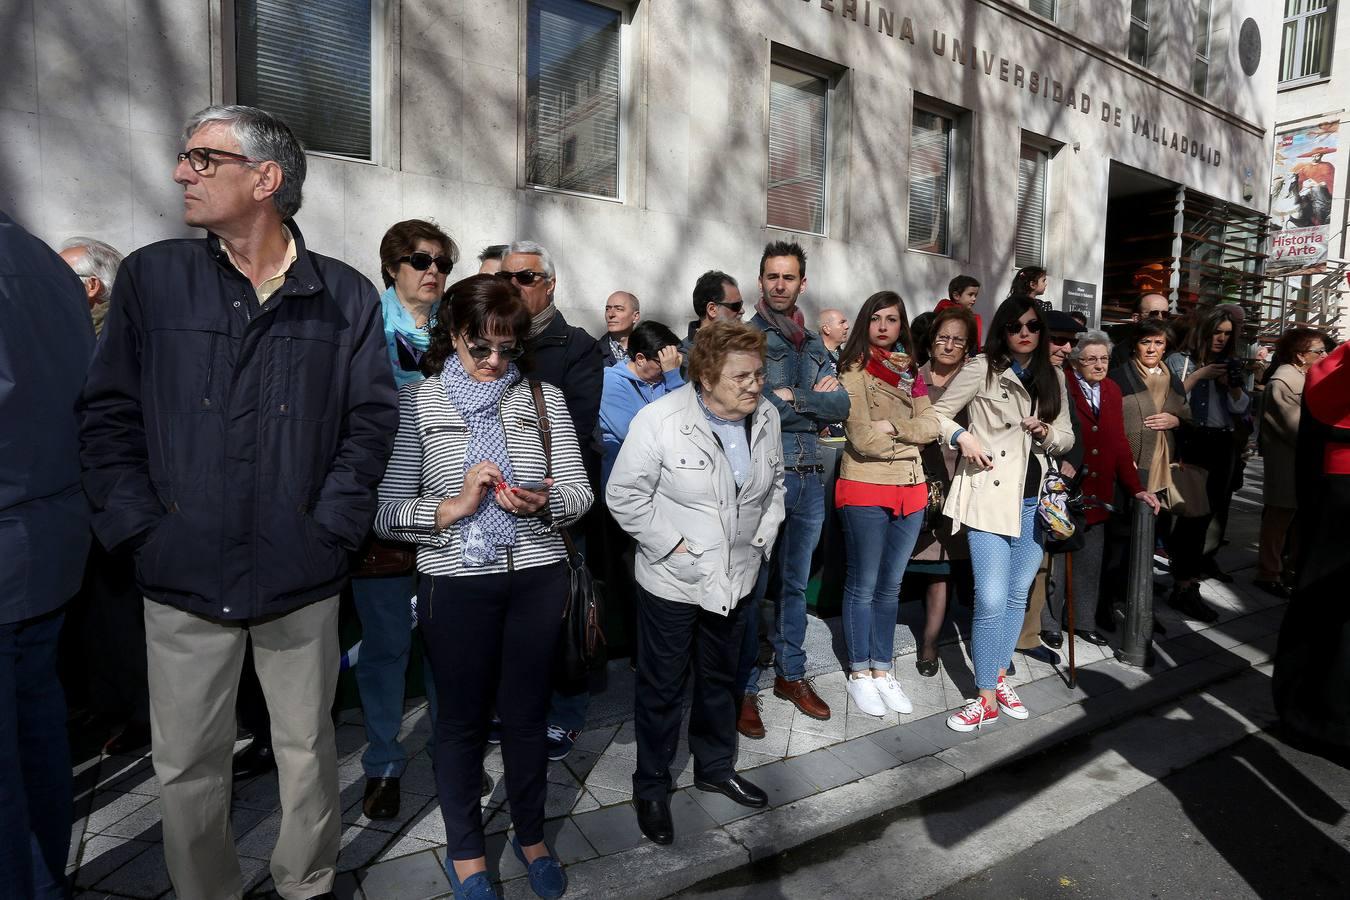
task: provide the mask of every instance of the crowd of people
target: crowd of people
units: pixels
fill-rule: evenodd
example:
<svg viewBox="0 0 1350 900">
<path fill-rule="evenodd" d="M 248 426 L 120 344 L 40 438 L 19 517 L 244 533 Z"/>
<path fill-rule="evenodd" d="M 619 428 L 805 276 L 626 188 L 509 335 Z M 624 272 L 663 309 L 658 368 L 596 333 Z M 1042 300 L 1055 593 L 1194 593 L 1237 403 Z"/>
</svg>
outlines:
<svg viewBox="0 0 1350 900">
<path fill-rule="evenodd" d="M 423 647 L 436 785 L 447 838 L 446 871 L 457 898 L 491 898 L 481 804 L 487 746 L 500 743 L 516 853 L 538 897 L 562 896 L 567 874 L 544 839 L 547 762 L 566 758 L 586 722 L 591 685 L 553 667 L 576 559 L 587 559 L 629 619 L 636 680 L 633 800 L 641 832 L 658 845 L 672 843 L 671 774 L 688 686 L 695 786 L 756 809 L 767 794 L 734 768 L 738 741 L 764 738 L 760 688 L 814 720 L 837 714 L 807 678 L 807 591 L 814 551 L 837 522 L 845 568 L 842 628 L 848 699 L 865 715 L 914 712 L 893 668 L 901 591 L 917 587 L 926 609 L 915 665 L 923 678 L 940 672 L 939 640 L 955 598 L 969 604 L 976 695 L 946 720 L 963 733 L 1030 714 L 1010 682 L 1018 654 L 1055 664 L 1067 635 L 1105 646 L 1124 602 L 1124 555 L 1135 501 L 1157 516 L 1158 553 L 1172 566 L 1171 606 L 1201 622 L 1216 618 L 1197 588 L 1202 578 L 1232 579 L 1215 561 L 1253 429 L 1267 462 L 1258 587 L 1286 597 L 1294 580 L 1294 453 L 1304 379 L 1333 346 L 1320 331 L 1290 328 L 1254 385 L 1240 356 L 1242 308 L 1226 304 L 1174 317 L 1166 295 L 1141 295 L 1131 320 L 1106 333 L 1045 304 L 1046 270 L 1023 269 L 986 323 L 974 310 L 982 284 L 960 273 L 930 313 L 890 289 L 871 294 L 853 317 L 834 307 L 806 322 L 807 254 L 797 242 L 773 241 L 763 249 L 750 303 L 734 277 L 715 269 L 696 279 L 687 335 L 647 317 L 632 291 L 610 293 L 599 339 L 569 323 L 555 304 L 559 269 L 547 247 L 520 239 L 483 249 L 476 274 L 450 281 L 462 251 L 440 226 L 417 218 L 391 224 L 378 248 L 383 293 L 351 267 L 309 249 L 298 225 L 306 156 L 283 121 L 252 107 L 209 107 L 187 121 L 174 178 L 183 190 L 186 223 L 207 236 L 152 244 L 125 257 L 99 241 L 73 237 L 57 255 L 6 217 L 0 218 L 8 387 L 0 391 L 6 433 L 25 423 L 4 477 L 0 698 L 13 763 L 0 780 L 12 814 L 0 830 L 1 896 L 62 897 L 71 815 L 71 768 L 58 656 L 98 661 L 98 672 L 64 665 L 67 687 L 100 714 L 108 754 L 150 750 L 160 789 L 165 861 L 180 898 L 240 897 L 243 887 L 230 824 L 231 779 L 275 767 L 283 812 L 270 872 L 283 898 L 331 897 L 342 825 L 332 711 L 341 663 L 339 600 L 348 586 L 363 637 L 354 666 L 366 734 L 362 810 L 369 819 L 397 818 L 408 753 L 399 741 L 414 641 Z M 234 755 L 241 727 L 253 743 Z"/>
</svg>

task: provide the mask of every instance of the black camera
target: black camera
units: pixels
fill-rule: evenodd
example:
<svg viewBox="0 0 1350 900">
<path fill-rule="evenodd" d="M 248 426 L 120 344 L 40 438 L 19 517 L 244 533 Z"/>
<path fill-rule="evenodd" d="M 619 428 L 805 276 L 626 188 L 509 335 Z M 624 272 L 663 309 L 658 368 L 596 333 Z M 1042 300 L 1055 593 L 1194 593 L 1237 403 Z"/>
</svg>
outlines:
<svg viewBox="0 0 1350 900">
<path fill-rule="evenodd" d="M 1227 369 L 1227 378 L 1229 386 L 1241 386 L 1243 381 L 1245 368 L 1245 361 L 1238 357 L 1231 357 L 1226 361 Z"/>
</svg>

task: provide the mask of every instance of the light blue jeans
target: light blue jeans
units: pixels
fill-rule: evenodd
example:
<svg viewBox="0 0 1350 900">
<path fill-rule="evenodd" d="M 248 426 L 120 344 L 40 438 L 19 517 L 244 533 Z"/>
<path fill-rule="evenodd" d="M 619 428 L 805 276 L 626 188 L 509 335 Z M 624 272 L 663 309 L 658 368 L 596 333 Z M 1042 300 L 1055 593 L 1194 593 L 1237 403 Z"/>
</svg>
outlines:
<svg viewBox="0 0 1350 900">
<path fill-rule="evenodd" d="M 1020 536 L 1015 538 L 968 528 L 968 541 L 975 582 L 975 601 L 973 614 L 971 655 L 973 659 L 977 689 L 992 690 L 997 687 L 999 671 L 1009 664 L 1022 627 L 1030 589 L 1043 556 L 1043 541 L 1039 525 L 1036 498 L 1025 498 L 1022 505 Z"/>
<path fill-rule="evenodd" d="M 401 576 L 352 579 L 352 593 L 362 632 L 360 651 L 354 671 L 360 697 L 368 746 L 362 757 L 363 770 L 367 778 L 401 777 L 408 761 L 408 755 L 398 739 L 403 720 L 406 675 L 411 651 L 413 622 L 410 601 L 416 591 L 416 574 Z M 435 722 L 435 697 L 429 662 L 426 658 L 425 680 L 433 735 Z"/>
<path fill-rule="evenodd" d="M 923 511 L 900 517 L 880 506 L 843 506 L 840 510 L 846 541 L 847 573 L 844 590 L 842 622 L 851 672 L 870 670 L 889 671 L 893 666 L 894 637 L 899 603 L 899 590 L 905 568 L 911 556 L 922 526 Z"/>
</svg>

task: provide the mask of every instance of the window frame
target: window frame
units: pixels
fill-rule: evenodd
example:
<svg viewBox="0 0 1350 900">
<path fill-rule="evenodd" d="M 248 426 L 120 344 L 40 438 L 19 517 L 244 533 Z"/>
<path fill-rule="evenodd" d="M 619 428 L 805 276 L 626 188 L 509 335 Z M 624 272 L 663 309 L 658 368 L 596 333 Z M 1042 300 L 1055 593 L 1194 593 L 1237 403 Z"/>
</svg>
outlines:
<svg viewBox="0 0 1350 900">
<path fill-rule="evenodd" d="M 630 183 L 630 158 L 633 153 L 633 127 L 635 123 L 633 87 L 636 82 L 637 17 L 634 3 L 626 0 L 579 0 L 584 3 L 618 12 L 620 32 L 619 49 L 618 147 L 615 179 L 616 197 L 534 183 L 528 177 L 529 118 L 528 109 L 529 31 L 528 18 L 533 0 L 519 0 L 520 23 L 518 42 L 520 65 L 518 81 L 517 185 L 519 189 L 544 194 L 554 194 L 625 205 L 631 202 L 633 193 Z"/>
<path fill-rule="evenodd" d="M 1195 42 L 1191 65 L 1190 90 L 1200 96 L 1205 97 L 1209 95 L 1213 42 L 1213 0 L 1198 0 L 1197 13 L 1197 31 L 1199 26 L 1199 11 L 1205 10 L 1205 32 Z M 1204 80 L 1200 89 L 1196 91 L 1197 69 L 1200 65 L 1204 67 Z"/>
<path fill-rule="evenodd" d="M 1051 210 L 1053 179 L 1053 163 L 1058 147 L 1052 142 L 1029 132 L 1023 131 L 1020 137 L 1018 158 L 1018 195 L 1016 199 L 1013 235 L 1013 252 L 1014 272 L 1026 266 L 1038 266 L 1044 268 L 1050 268 L 1046 263 Z M 1029 149 L 1043 155 L 1043 188 L 1041 204 L 1040 238 L 1039 257 L 1037 261 L 1021 261 L 1017 259 L 1017 236 L 1021 214 L 1020 167 L 1024 152 Z"/>
<path fill-rule="evenodd" d="M 1144 15 L 1142 19 L 1136 16 L 1134 12 L 1134 5 L 1132 0 L 1129 13 L 1129 22 L 1126 34 L 1126 57 L 1135 64 L 1147 69 L 1151 53 L 1151 9 L 1149 5 L 1149 0 L 1141 0 L 1144 4 Z M 1132 49 L 1132 37 L 1136 28 L 1140 29 L 1144 36 L 1143 59 L 1138 61 L 1131 55 Z"/>
<path fill-rule="evenodd" d="M 829 66 L 781 45 L 772 44 L 766 76 L 764 149 L 765 171 L 765 187 L 764 228 L 817 237 L 829 237 L 833 206 L 831 195 L 835 182 L 833 171 L 836 162 L 834 132 L 837 126 L 839 74 L 838 67 Z M 822 162 L 821 231 L 814 231 L 797 229 L 769 221 L 769 192 L 772 187 L 769 181 L 772 164 L 770 141 L 772 126 L 773 67 L 780 67 L 825 82 L 824 152 Z"/>
<path fill-rule="evenodd" d="M 1033 14 L 1041 17 L 1053 22 L 1058 22 L 1059 8 L 1058 0 L 1043 0 L 1049 3 L 1049 12 L 1042 12 L 1036 9 L 1034 5 L 1037 0 L 1028 0 L 1028 10 Z"/>
<path fill-rule="evenodd" d="M 1281 17 L 1281 45 L 1277 73 L 1277 89 L 1291 88 L 1322 81 L 1329 77 L 1332 63 L 1337 6 L 1336 0 L 1327 0 L 1326 5 L 1316 10 L 1306 10 L 1290 15 Z M 1325 43 L 1323 64 L 1319 71 L 1286 79 L 1282 78 L 1286 62 L 1285 55 L 1284 34 L 1290 23 L 1295 25 L 1295 35 L 1291 45 L 1297 59 L 1302 57 L 1307 43 L 1307 31 L 1309 22 L 1314 18 L 1326 18 L 1326 24 L 1322 31 L 1321 38 Z"/>
<path fill-rule="evenodd" d="M 954 260 L 963 260 L 966 254 L 968 237 L 968 214 L 971 194 L 969 174 L 973 150 L 974 129 L 972 112 L 933 97 L 914 92 L 908 131 L 909 143 L 906 149 L 905 251 Z M 911 242 L 913 180 L 909 166 L 913 158 L 914 116 L 915 112 L 924 112 L 946 119 L 951 122 L 947 151 L 947 189 L 946 193 L 947 239 L 945 250 L 935 251 L 914 246 Z"/>
<path fill-rule="evenodd" d="M 370 70 L 370 157 L 359 157 L 305 146 L 305 155 L 358 164 L 385 166 L 398 158 L 397 145 L 391 142 L 391 123 L 396 121 L 398 98 L 394 93 L 399 80 L 391 73 L 390 61 L 396 58 L 390 51 L 390 37 L 395 31 L 390 20 L 394 6 L 393 0 L 369 0 L 371 5 Z M 238 103 L 238 47 L 236 37 L 237 9 L 235 0 L 219 0 L 219 48 L 221 63 L 220 99 L 223 104 L 229 105 Z"/>
</svg>

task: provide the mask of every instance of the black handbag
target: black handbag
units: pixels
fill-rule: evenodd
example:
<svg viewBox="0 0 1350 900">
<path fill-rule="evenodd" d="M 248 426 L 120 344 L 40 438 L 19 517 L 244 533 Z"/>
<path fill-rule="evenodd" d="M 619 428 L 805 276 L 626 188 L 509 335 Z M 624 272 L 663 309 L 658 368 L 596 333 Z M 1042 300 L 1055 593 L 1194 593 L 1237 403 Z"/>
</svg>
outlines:
<svg viewBox="0 0 1350 900">
<path fill-rule="evenodd" d="M 569 592 L 562 616 L 562 626 L 555 654 L 555 672 L 564 682 L 578 682 L 586 679 L 589 673 L 603 666 L 606 660 L 606 642 L 601 623 L 603 619 L 603 595 L 600 584 L 594 579 L 582 555 L 565 529 L 559 529 L 566 549 L 569 572 Z M 530 387 L 538 420 L 545 455 L 546 479 L 552 475 L 552 448 L 551 427 L 540 381 L 530 379 Z"/>
</svg>

